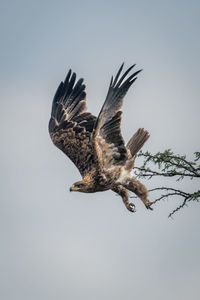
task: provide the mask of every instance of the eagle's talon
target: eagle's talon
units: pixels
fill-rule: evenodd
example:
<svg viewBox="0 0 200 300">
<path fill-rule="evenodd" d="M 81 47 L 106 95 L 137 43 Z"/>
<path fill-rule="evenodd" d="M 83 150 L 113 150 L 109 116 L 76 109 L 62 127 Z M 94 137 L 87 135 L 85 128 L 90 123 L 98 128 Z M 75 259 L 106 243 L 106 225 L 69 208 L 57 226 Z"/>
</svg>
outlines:
<svg viewBox="0 0 200 300">
<path fill-rule="evenodd" d="M 147 209 L 148 209 L 152 211 L 153 211 L 153 208 L 150 206 L 148 206 Z"/>
<path fill-rule="evenodd" d="M 127 208 L 128 210 L 132 212 L 136 212 L 135 205 L 134 203 L 129 203 L 128 207 Z"/>
<path fill-rule="evenodd" d="M 153 203 L 149 201 L 147 201 L 149 202 L 145 204 L 146 208 L 150 210 L 154 210 L 153 209 L 151 206 Z"/>
</svg>

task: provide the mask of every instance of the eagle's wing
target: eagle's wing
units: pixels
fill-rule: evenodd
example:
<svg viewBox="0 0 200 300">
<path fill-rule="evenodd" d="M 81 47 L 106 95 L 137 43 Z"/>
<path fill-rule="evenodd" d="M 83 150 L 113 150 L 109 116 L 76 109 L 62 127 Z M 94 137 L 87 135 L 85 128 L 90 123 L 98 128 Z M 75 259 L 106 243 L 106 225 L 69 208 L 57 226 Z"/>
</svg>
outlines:
<svg viewBox="0 0 200 300">
<path fill-rule="evenodd" d="M 113 167 L 120 165 L 124 165 L 127 159 L 127 152 L 125 144 L 121 134 L 120 123 L 121 125 L 121 113 L 122 115 L 121 106 L 122 106 L 124 97 L 130 87 L 137 78 L 136 76 L 141 70 L 136 72 L 127 78 L 126 77 L 130 71 L 135 65 L 132 66 L 120 77 L 123 67 L 123 63 L 113 81 L 113 77 L 112 77 L 107 96 L 99 115 L 95 125 L 94 137 L 96 154 L 99 164 L 99 168 L 103 171 L 107 171 L 112 170 L 113 172 Z"/>
<path fill-rule="evenodd" d="M 85 85 L 83 85 L 83 79 L 79 79 L 75 85 L 76 78 L 76 74 L 69 71 L 67 75 L 65 81 L 60 83 L 53 100 L 51 117 L 49 123 L 49 132 L 53 143 L 69 157 L 78 168 L 82 176 L 88 173 L 94 166 L 94 161 L 93 148 L 91 138 L 91 134 L 93 130 L 96 117 L 86 111 L 86 100 Z"/>
</svg>

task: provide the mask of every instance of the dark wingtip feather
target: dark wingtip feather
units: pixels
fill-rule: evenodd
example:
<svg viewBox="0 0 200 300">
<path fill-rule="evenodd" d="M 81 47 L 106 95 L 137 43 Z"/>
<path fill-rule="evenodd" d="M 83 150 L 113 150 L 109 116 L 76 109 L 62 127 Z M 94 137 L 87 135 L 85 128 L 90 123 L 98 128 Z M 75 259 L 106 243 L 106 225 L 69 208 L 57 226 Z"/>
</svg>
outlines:
<svg viewBox="0 0 200 300">
<path fill-rule="evenodd" d="M 71 68 L 67 73 L 67 74 L 64 81 L 62 81 L 57 89 L 57 90 L 53 99 L 51 116 L 60 121 L 63 117 L 59 115 L 60 110 L 59 110 L 62 106 L 63 110 L 68 108 L 72 109 L 76 106 L 78 102 L 86 98 L 86 93 L 84 92 L 85 88 L 85 86 L 83 83 L 83 78 L 80 78 L 76 83 L 76 74 L 74 71 L 73 74 Z"/>
<path fill-rule="evenodd" d="M 115 77 L 113 84 L 114 87 L 120 75 L 124 65 L 124 62 L 123 62 L 117 73 L 117 75 Z"/>
<path fill-rule="evenodd" d="M 112 75 L 109 87 L 111 87 L 113 82 L 113 77 Z"/>
<path fill-rule="evenodd" d="M 136 76 L 143 70 L 139 70 L 137 71 L 127 78 L 127 80 L 119 87 L 123 89 L 124 87 L 129 86 L 130 87 L 133 82 L 138 78 Z"/>
<path fill-rule="evenodd" d="M 76 80 L 76 74 L 74 71 L 73 73 L 70 80 L 70 84 L 73 88 L 73 86 Z"/>
<path fill-rule="evenodd" d="M 71 76 L 72 71 L 71 68 L 68 72 L 64 81 L 64 85 L 66 86 L 68 84 L 70 76 Z"/>
<path fill-rule="evenodd" d="M 66 79 L 69 78 L 67 79 L 69 80 L 65 80 L 64 85 L 64 90 L 63 101 L 72 91 L 73 87 L 76 80 L 76 73 L 73 72 L 71 76 L 72 77 L 68 77 L 68 74 L 66 78 Z"/>
<path fill-rule="evenodd" d="M 127 69 L 127 70 L 122 76 L 118 82 L 116 86 L 117 87 L 119 87 L 121 83 L 122 83 L 124 79 L 130 71 L 134 68 L 136 64 L 133 65 Z"/>
<path fill-rule="evenodd" d="M 73 95 L 74 95 L 81 92 L 81 91 L 85 89 L 85 85 L 82 84 L 84 80 L 83 78 L 80 78 L 75 85 L 73 91 Z"/>
</svg>

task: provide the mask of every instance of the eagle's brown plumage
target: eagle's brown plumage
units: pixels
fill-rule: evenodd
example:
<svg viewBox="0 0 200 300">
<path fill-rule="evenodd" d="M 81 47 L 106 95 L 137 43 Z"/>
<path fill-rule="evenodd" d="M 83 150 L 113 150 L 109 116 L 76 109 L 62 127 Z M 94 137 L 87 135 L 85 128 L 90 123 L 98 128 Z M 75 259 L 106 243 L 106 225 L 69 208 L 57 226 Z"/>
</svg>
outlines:
<svg viewBox="0 0 200 300">
<path fill-rule="evenodd" d="M 130 87 L 137 78 L 136 76 L 141 70 L 137 71 L 128 77 L 127 75 L 135 65 L 131 66 L 121 77 L 123 63 L 116 76 L 111 81 L 106 99 L 97 118 L 90 113 L 86 111 L 86 99 L 85 86 L 80 78 L 76 83 L 76 74 L 69 71 L 64 82 L 60 83 L 53 100 L 51 117 L 49 124 L 49 130 L 51 138 L 54 144 L 70 158 L 79 170 L 83 179 L 73 185 L 70 189 L 82 192 L 89 193 L 111 189 L 121 196 L 126 206 L 130 211 L 134 211 L 134 203 L 129 203 L 128 196 L 128 190 L 132 191 L 143 201 L 148 209 L 151 204 L 147 197 L 147 188 L 135 178 L 130 175 L 135 159 L 137 153 L 149 137 L 148 132 L 141 128 L 135 133 L 126 146 L 125 145 L 120 129 L 122 112 L 121 109 L 124 97 Z"/>
</svg>

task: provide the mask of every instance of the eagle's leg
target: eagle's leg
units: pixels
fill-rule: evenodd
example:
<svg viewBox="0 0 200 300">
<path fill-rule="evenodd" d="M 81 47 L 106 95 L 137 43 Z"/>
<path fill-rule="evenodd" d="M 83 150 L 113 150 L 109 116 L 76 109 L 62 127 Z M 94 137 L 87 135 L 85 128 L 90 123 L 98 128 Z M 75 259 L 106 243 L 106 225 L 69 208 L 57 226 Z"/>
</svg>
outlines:
<svg viewBox="0 0 200 300">
<path fill-rule="evenodd" d="M 149 209 L 153 210 L 151 206 L 152 204 L 153 203 L 148 200 L 148 191 L 146 187 L 140 181 L 133 177 L 128 177 L 124 180 L 123 185 L 124 187 L 129 190 L 135 193 L 142 201 L 146 207 L 148 209 Z"/>
<path fill-rule="evenodd" d="M 122 197 L 122 199 L 127 209 L 132 212 L 135 212 L 135 207 L 134 203 L 130 203 L 129 201 L 128 192 L 126 188 L 125 188 L 121 185 L 117 185 L 111 190 L 113 191 Z"/>
</svg>

